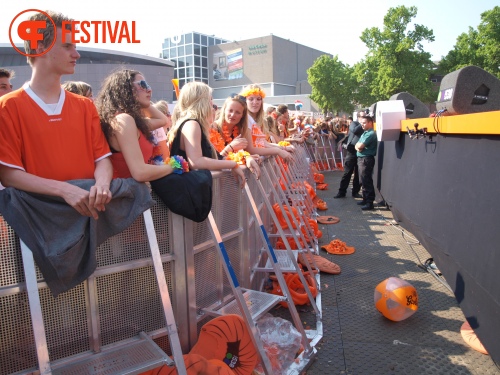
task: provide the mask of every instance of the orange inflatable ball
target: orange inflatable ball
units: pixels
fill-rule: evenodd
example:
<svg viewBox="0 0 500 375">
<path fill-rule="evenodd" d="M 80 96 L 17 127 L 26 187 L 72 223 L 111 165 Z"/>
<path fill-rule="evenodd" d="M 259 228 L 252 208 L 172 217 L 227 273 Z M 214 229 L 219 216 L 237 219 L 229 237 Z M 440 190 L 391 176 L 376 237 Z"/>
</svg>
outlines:
<svg viewBox="0 0 500 375">
<path fill-rule="evenodd" d="M 401 321 L 413 315 L 418 310 L 418 298 L 416 290 L 413 286 L 406 281 L 395 277 L 389 277 L 376 286 L 374 294 L 374 300 L 375 306 L 379 312 L 387 318 L 393 321 Z"/>
</svg>

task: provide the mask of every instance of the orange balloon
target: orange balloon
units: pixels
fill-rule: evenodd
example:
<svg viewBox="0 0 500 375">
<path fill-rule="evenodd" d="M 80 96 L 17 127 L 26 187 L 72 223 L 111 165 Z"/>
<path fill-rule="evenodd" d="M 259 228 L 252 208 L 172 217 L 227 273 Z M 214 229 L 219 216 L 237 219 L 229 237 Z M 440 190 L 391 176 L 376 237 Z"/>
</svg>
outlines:
<svg viewBox="0 0 500 375">
<path fill-rule="evenodd" d="M 413 315 L 418 310 L 418 296 L 415 288 L 410 284 L 404 280 L 394 277 L 390 277 L 376 286 L 374 294 L 374 300 L 375 306 L 379 312 L 387 318 L 393 321 L 401 321 Z"/>
</svg>

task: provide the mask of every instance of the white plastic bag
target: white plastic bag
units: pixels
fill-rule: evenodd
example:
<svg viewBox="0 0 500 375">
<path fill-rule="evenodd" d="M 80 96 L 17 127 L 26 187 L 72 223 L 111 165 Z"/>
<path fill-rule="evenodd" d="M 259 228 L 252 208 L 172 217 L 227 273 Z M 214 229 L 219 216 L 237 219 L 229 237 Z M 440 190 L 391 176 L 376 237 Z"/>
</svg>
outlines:
<svg viewBox="0 0 500 375">
<path fill-rule="evenodd" d="M 294 360 L 296 355 L 301 347 L 301 335 L 291 322 L 284 319 L 267 314 L 257 322 L 257 325 L 264 348 L 270 360 L 273 370 L 273 374 L 282 375 L 287 373 L 287 369 Z M 261 364 L 258 364 L 256 371 L 263 373 Z"/>
</svg>

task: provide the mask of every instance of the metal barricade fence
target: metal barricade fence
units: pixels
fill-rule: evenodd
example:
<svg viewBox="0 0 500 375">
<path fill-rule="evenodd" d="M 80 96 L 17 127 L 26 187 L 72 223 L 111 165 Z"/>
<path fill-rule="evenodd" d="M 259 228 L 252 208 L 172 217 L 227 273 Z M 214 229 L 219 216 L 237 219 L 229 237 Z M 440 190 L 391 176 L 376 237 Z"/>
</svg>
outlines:
<svg viewBox="0 0 500 375">
<path fill-rule="evenodd" d="M 312 143 L 306 143 L 305 147 L 308 157 L 313 165 L 315 166 L 318 171 L 330 171 L 342 169 L 344 161 L 343 149 L 338 147 L 337 141 L 328 135 L 326 134 L 318 134 L 317 139 Z"/>
<path fill-rule="evenodd" d="M 98 268 L 89 279 L 54 299 L 37 267 L 36 272 L 50 358 L 55 361 L 89 352 L 133 337 L 144 331 L 168 354 L 172 354 L 167 334 L 160 296 L 158 292 L 143 218 L 141 215 L 127 230 L 110 238 L 96 250 Z M 182 350 L 186 354 L 196 342 L 201 328 L 209 317 L 202 312 L 203 308 L 223 303 L 231 291 L 214 243 L 206 223 L 196 223 L 171 213 L 159 198 L 155 197 L 157 203 L 151 210 L 165 276 L 168 286 Z M 36 370 L 37 362 L 35 342 L 30 323 L 30 316 L 22 263 L 19 238 L 0 216 L 0 334 L 0 374 L 31 373 Z M 228 172 L 214 172 L 212 212 L 232 265 L 240 282 L 245 288 L 261 290 L 267 277 L 265 273 L 251 272 L 254 267 L 262 266 L 263 243 L 258 225 L 250 213 L 250 208 L 234 176 Z M 312 181 L 306 148 L 298 146 L 292 167 L 294 178 Z M 249 178 L 248 183 L 265 228 L 271 230 L 270 215 L 254 178 Z M 273 200 L 270 178 L 262 179 L 263 190 L 269 192 L 266 199 Z M 267 170 L 278 170 L 274 157 L 263 161 Z"/>
</svg>

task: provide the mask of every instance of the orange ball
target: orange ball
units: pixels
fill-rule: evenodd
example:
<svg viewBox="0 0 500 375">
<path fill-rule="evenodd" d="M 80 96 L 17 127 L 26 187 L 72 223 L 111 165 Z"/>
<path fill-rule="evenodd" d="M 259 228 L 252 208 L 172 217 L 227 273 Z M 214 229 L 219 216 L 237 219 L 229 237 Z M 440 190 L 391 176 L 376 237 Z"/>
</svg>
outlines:
<svg viewBox="0 0 500 375">
<path fill-rule="evenodd" d="M 374 300 L 375 306 L 379 312 L 387 318 L 393 321 L 401 321 L 413 315 L 418 310 L 418 296 L 415 288 L 406 281 L 395 277 L 389 277 L 376 286 L 374 294 Z"/>
</svg>

